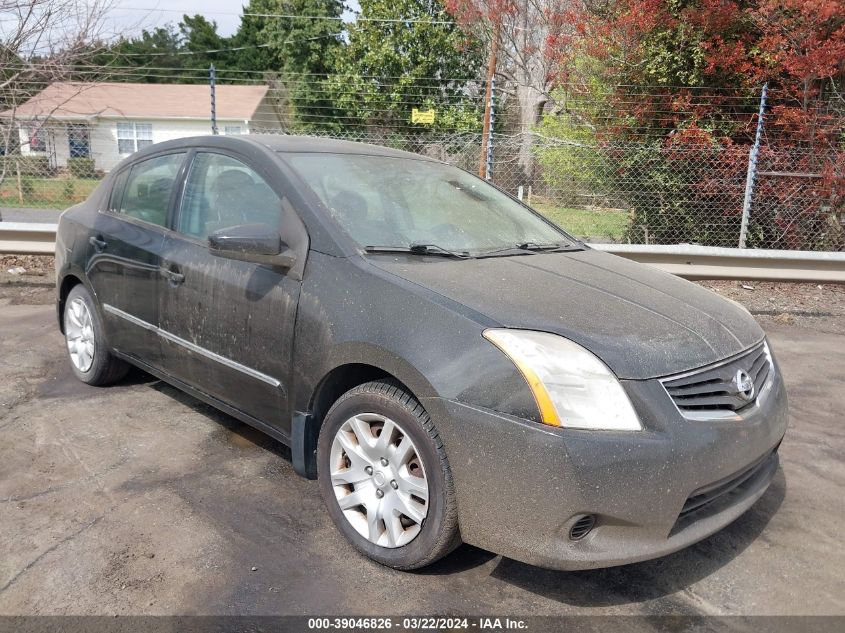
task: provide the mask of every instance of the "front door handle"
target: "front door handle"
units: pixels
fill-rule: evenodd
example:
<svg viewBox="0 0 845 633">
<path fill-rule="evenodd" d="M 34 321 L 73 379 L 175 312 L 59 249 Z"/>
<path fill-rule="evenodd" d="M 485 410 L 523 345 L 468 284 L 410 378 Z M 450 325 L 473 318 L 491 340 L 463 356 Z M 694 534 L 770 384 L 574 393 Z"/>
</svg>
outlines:
<svg viewBox="0 0 845 633">
<path fill-rule="evenodd" d="M 185 278 L 185 275 L 179 272 L 178 269 L 168 268 L 161 268 L 160 272 L 164 277 L 168 279 L 168 284 L 174 287 L 183 283 Z"/>
<path fill-rule="evenodd" d="M 93 246 L 97 253 L 101 253 L 105 250 L 107 246 L 107 242 L 97 237 L 91 236 L 89 239 L 89 243 Z"/>
</svg>

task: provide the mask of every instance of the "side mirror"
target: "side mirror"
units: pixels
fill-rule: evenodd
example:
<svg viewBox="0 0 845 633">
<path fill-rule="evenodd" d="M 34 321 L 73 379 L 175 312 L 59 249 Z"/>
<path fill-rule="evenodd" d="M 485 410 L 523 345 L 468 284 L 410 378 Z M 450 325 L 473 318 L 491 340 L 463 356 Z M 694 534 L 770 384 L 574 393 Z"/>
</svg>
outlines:
<svg viewBox="0 0 845 633">
<path fill-rule="evenodd" d="M 264 264 L 285 268 L 289 268 L 295 263 L 295 254 L 281 238 L 278 231 L 265 224 L 251 224 L 249 225 L 239 225 L 221 229 L 209 235 L 208 241 L 211 254 L 220 257 L 242 261 Z"/>
</svg>

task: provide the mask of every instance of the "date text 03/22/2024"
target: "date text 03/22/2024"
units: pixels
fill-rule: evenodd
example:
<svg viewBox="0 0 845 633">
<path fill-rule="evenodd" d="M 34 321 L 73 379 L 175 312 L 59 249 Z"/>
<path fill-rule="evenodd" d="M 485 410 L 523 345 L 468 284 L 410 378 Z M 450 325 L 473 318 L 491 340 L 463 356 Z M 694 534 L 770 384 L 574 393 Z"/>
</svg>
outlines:
<svg viewBox="0 0 845 633">
<path fill-rule="evenodd" d="M 308 630 L 388 630 L 393 629 L 410 631 L 415 630 L 457 630 L 462 629 L 469 630 L 473 629 L 489 631 L 520 630 L 529 629 L 526 620 L 516 618 L 482 617 L 473 618 L 453 617 L 406 617 L 399 619 L 385 617 L 365 618 L 308 618 Z"/>
</svg>

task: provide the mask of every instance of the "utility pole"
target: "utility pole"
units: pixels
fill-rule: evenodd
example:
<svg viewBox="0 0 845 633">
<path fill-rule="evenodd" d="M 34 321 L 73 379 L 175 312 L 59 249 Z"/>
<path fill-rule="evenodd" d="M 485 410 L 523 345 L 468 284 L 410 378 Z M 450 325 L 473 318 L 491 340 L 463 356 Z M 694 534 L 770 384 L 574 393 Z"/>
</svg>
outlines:
<svg viewBox="0 0 845 633">
<path fill-rule="evenodd" d="M 488 154 L 492 160 L 492 148 L 490 145 L 490 136 L 492 132 L 491 126 L 493 113 L 494 78 L 497 65 L 497 59 L 501 24 L 497 23 L 495 28 L 488 65 L 485 98 L 485 109 L 483 123 L 483 129 L 478 172 L 480 177 L 485 178 L 489 178 L 490 174 L 488 168 Z"/>
<path fill-rule="evenodd" d="M 212 64 L 209 69 L 210 92 L 211 104 L 211 127 L 213 136 L 219 134 L 216 115 L 216 71 L 214 65 Z"/>
</svg>

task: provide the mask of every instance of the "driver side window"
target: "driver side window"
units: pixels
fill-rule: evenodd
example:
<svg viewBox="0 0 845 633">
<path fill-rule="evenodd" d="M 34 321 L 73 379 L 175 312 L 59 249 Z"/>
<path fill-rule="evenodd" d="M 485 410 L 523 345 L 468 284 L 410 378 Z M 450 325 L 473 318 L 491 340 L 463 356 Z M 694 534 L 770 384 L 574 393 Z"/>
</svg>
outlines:
<svg viewBox="0 0 845 633">
<path fill-rule="evenodd" d="M 279 230 L 281 218 L 281 199 L 257 173 L 245 164 L 228 156 L 207 152 L 198 152 L 192 162 L 182 199 L 176 230 L 186 235 L 204 240 L 210 234 L 221 229 L 244 224 L 265 224 Z"/>
</svg>

